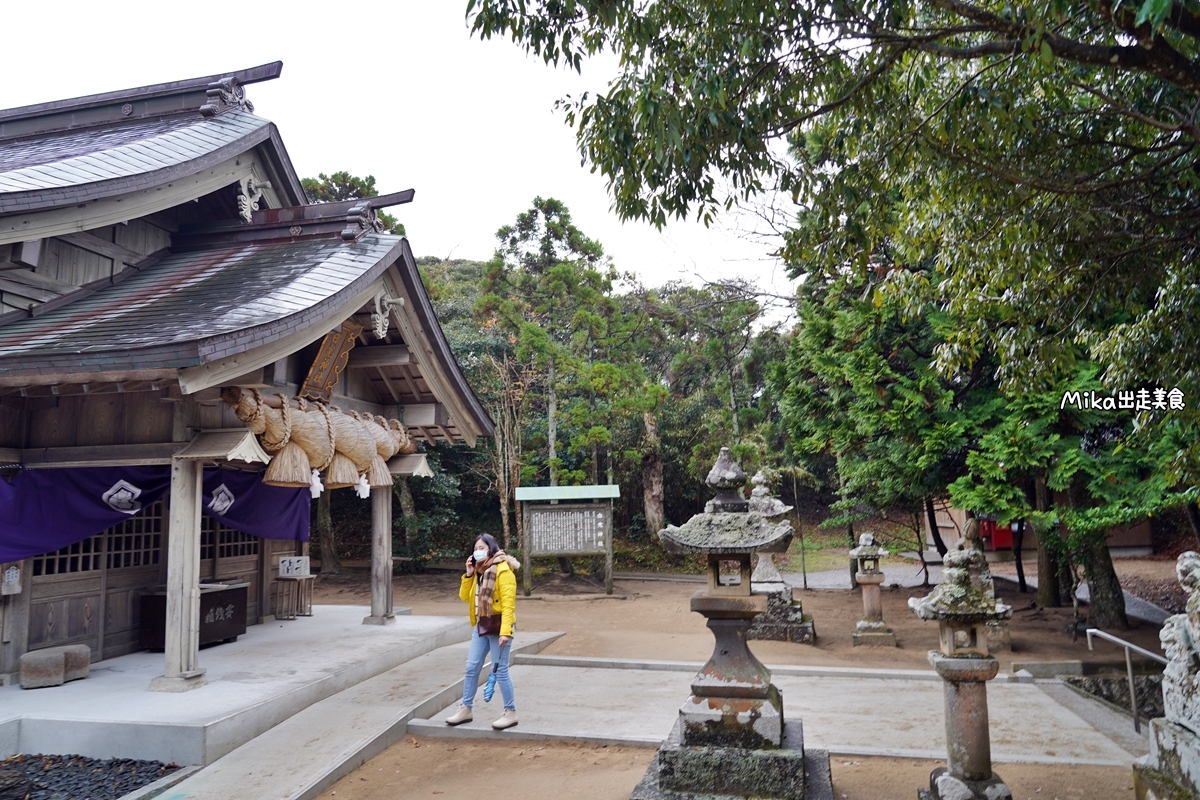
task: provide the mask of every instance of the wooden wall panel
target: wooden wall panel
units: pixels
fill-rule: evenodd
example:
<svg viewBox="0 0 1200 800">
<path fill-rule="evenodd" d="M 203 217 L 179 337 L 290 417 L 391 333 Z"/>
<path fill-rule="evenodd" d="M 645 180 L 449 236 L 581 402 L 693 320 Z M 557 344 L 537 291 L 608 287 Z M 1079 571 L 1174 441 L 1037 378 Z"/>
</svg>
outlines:
<svg viewBox="0 0 1200 800">
<path fill-rule="evenodd" d="M 216 429 L 222 427 L 221 420 L 222 420 L 221 407 L 225 405 L 223 402 L 218 405 L 208 404 L 197 404 L 195 410 L 197 418 L 196 426 L 202 429 Z"/>
<path fill-rule="evenodd" d="M 79 398 L 79 416 L 76 427 L 75 445 L 80 446 L 103 445 L 120 443 L 124 434 L 125 407 L 128 401 L 126 397 L 118 394 L 83 396 Z"/>
<path fill-rule="evenodd" d="M 36 271 L 36 273 L 57 281 L 78 286 L 103 278 L 111 277 L 114 268 L 113 259 L 80 248 L 58 239 L 51 238 L 46 243 L 43 258 Z M 98 234 L 99 230 L 92 233 Z"/>
<path fill-rule="evenodd" d="M 175 403 L 161 401 L 157 392 L 140 392 L 123 395 L 125 406 L 125 420 L 124 443 L 132 444 L 172 441 L 173 419 Z"/>
<path fill-rule="evenodd" d="M 20 448 L 24 446 L 25 440 L 25 419 L 23 410 L 7 405 L 0 405 L 0 447 L 9 447 Z"/>
<path fill-rule="evenodd" d="M 70 596 L 79 596 L 87 594 L 98 594 L 100 589 L 100 570 L 94 570 L 87 572 L 48 576 L 37 576 L 33 578 L 31 593 L 31 601 L 36 602 L 52 598 L 60 598 Z"/>
<path fill-rule="evenodd" d="M 161 228 L 147 223 L 139 219 L 135 219 L 124 225 L 115 226 L 115 243 L 123 247 L 141 254 L 147 255 L 170 245 L 170 234 Z"/>
<path fill-rule="evenodd" d="M 31 605 L 28 646 L 30 650 L 70 643 L 86 643 L 94 650 L 98 650 L 98 595 L 90 595 L 85 597 L 65 598 Z"/>
<path fill-rule="evenodd" d="M 74 639 L 97 634 L 99 627 L 99 595 L 88 595 L 81 597 L 70 598 L 66 600 L 67 616 L 67 638 Z"/>
<path fill-rule="evenodd" d="M 27 436 L 23 442 L 18 442 L 20 415 L 0 406 L 0 446 L 24 446 L 29 448 L 134 444 L 172 441 L 174 403 L 159 401 L 157 392 L 135 392 L 126 394 L 108 394 L 65 396 L 56 398 L 38 398 L 38 405 L 32 404 L 27 414 Z"/>
<path fill-rule="evenodd" d="M 27 448 L 75 446 L 76 423 L 81 402 L 83 398 L 78 396 L 55 397 L 56 402 L 52 405 L 32 407 L 28 415 Z"/>
</svg>

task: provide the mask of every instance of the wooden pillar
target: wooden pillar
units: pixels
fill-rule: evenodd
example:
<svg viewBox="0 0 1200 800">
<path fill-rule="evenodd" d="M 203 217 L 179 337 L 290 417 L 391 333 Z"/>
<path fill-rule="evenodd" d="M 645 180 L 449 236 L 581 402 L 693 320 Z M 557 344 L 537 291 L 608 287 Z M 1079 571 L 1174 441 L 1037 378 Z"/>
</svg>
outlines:
<svg viewBox="0 0 1200 800">
<path fill-rule="evenodd" d="M 363 619 L 363 623 L 379 625 L 394 623 L 392 580 L 392 487 L 387 487 L 371 488 L 372 518 L 371 602 L 371 615 Z"/>
<path fill-rule="evenodd" d="M 605 542 L 606 546 L 605 559 L 605 591 L 607 595 L 613 595 L 613 580 L 612 576 L 613 558 L 613 547 L 612 500 L 608 500 L 608 504 L 609 514 L 606 525 L 605 534 Z"/>
<path fill-rule="evenodd" d="M 174 459 L 172 463 L 168 539 L 168 572 L 167 583 L 164 675 L 151 680 L 150 691 L 181 692 L 207 684 L 204 670 L 198 666 L 199 589 L 202 479 L 203 461 Z"/>
</svg>

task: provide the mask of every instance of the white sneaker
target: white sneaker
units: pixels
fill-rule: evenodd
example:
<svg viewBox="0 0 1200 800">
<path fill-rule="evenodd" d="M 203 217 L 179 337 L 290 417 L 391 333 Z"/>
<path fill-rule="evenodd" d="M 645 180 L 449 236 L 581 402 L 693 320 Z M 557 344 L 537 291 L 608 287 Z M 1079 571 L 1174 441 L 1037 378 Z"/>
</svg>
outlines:
<svg viewBox="0 0 1200 800">
<path fill-rule="evenodd" d="M 517 714 L 515 709 L 505 709 L 502 716 L 491 724 L 494 729 L 501 730 L 515 726 L 518 724 Z"/>
<path fill-rule="evenodd" d="M 473 712 L 472 708 L 460 702 L 456 712 L 444 721 L 450 725 L 456 725 L 472 721 L 473 719 Z"/>
</svg>

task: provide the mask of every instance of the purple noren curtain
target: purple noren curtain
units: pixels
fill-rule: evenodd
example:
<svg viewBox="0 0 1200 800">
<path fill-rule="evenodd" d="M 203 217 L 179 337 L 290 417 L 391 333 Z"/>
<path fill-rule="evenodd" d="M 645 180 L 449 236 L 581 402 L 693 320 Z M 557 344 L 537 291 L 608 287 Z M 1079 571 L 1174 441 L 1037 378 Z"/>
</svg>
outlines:
<svg viewBox="0 0 1200 800">
<path fill-rule="evenodd" d="M 169 466 L 136 466 L 23 470 L 10 481 L 0 480 L 0 564 L 58 550 L 99 533 L 131 517 L 163 496 L 170 484 Z M 202 512 L 241 532 L 261 537 L 305 541 L 309 540 L 310 494 L 306 488 L 282 488 L 262 484 L 260 475 L 208 467 L 204 472 Z"/>
</svg>

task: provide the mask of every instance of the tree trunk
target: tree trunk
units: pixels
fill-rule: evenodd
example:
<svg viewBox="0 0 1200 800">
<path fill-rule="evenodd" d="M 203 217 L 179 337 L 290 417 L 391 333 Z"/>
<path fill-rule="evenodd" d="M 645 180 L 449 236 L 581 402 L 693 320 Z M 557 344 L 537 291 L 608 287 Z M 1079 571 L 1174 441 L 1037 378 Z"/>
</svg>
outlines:
<svg viewBox="0 0 1200 800">
<path fill-rule="evenodd" d="M 740 426 L 738 416 L 738 408 L 734 388 L 734 378 L 731 373 L 729 391 L 730 405 L 732 416 L 732 423 L 734 438 L 737 441 L 740 437 Z"/>
<path fill-rule="evenodd" d="M 321 575 L 327 575 L 338 574 L 341 566 L 336 553 L 332 526 L 330 500 L 332 490 L 327 489 L 318 497 L 317 508 L 317 525 L 318 539 L 321 552 Z"/>
<path fill-rule="evenodd" d="M 413 533 L 412 522 L 416 515 L 415 510 L 415 504 L 408 481 L 408 477 L 398 477 L 396 481 L 399 503 L 401 510 L 403 522 L 402 527 L 402 544 L 407 546 L 412 541 L 410 537 Z"/>
<path fill-rule="evenodd" d="M 1129 628 L 1123 593 L 1114 569 L 1106 538 L 1103 534 L 1092 534 L 1085 538 L 1083 558 L 1084 575 L 1088 585 L 1089 593 L 1087 622 L 1090 627 L 1124 630 Z M 1086 508 L 1089 498 L 1077 480 L 1067 491 L 1068 501 L 1073 509 L 1080 510 Z"/>
<path fill-rule="evenodd" d="M 933 497 L 926 497 L 924 501 L 926 516 L 929 528 L 934 544 L 939 556 L 944 557 L 948 551 L 948 549 L 941 536 L 937 523 Z M 922 554 L 924 550 L 924 543 L 922 542 L 920 548 Z M 921 560 L 924 561 L 923 555 Z"/>
<path fill-rule="evenodd" d="M 1197 540 L 1197 544 L 1200 545 L 1200 510 L 1195 502 L 1186 504 L 1185 509 L 1186 515 L 1194 536 Z"/>
<path fill-rule="evenodd" d="M 1106 538 L 1099 535 L 1088 537 L 1087 560 L 1084 565 L 1090 595 L 1088 615 L 1088 624 L 1092 627 L 1124 630 L 1129 628 L 1123 593 L 1114 570 Z"/>
<path fill-rule="evenodd" d="M 1023 519 L 1019 521 L 1017 529 L 1013 534 L 1013 549 L 1015 565 L 1018 579 L 1018 588 L 1020 593 L 1026 593 L 1028 589 L 1024 572 L 1022 557 L 1023 540 L 1026 526 L 1026 521 Z"/>
<path fill-rule="evenodd" d="M 1038 568 L 1037 607 L 1044 608 L 1061 606 L 1057 560 L 1054 554 L 1047 546 L 1049 537 L 1059 535 L 1054 528 L 1049 526 L 1044 530 L 1038 530 Z M 1035 507 L 1039 512 L 1049 511 L 1049 493 L 1043 475 L 1035 478 Z"/>
<path fill-rule="evenodd" d="M 502 430 L 504 425 L 502 420 L 497 420 L 496 428 L 493 439 L 496 455 L 496 468 L 497 490 L 502 527 L 503 545 L 507 552 L 511 545 L 510 536 L 509 497 L 510 493 L 509 489 L 508 470 L 506 454 L 507 446 Z"/>
<path fill-rule="evenodd" d="M 548 443 L 549 481 L 551 487 L 558 486 L 557 451 L 557 432 L 556 423 L 557 395 L 555 385 L 556 373 L 554 359 L 550 358 L 548 362 L 548 425 L 547 429 Z"/>
<path fill-rule="evenodd" d="M 646 529 L 651 541 L 655 540 L 657 532 L 665 528 L 663 474 L 663 468 L 661 454 L 661 443 L 655 413 L 645 412 L 643 416 L 645 431 L 646 450 L 642 457 L 643 497 Z"/>
</svg>

